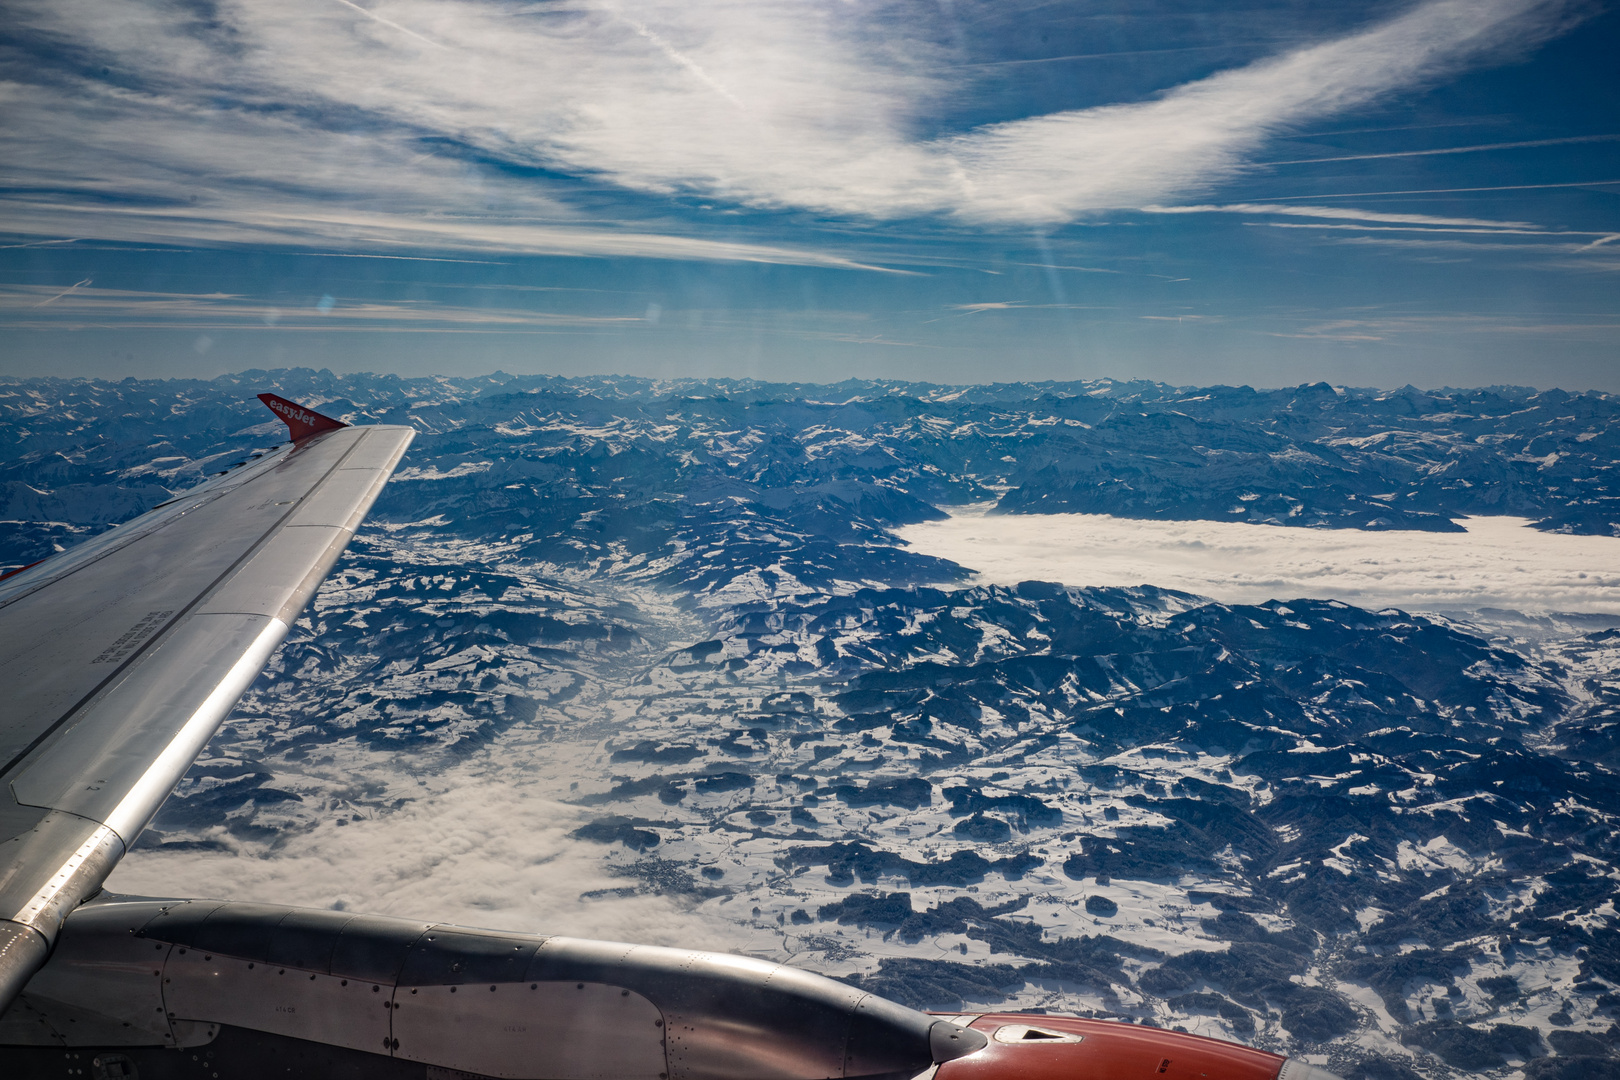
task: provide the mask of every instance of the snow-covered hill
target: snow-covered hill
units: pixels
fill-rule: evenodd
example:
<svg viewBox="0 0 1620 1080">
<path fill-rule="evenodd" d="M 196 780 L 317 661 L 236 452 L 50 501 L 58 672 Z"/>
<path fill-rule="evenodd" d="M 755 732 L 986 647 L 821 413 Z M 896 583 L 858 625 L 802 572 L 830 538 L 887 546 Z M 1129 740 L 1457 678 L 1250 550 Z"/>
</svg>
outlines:
<svg viewBox="0 0 1620 1080">
<path fill-rule="evenodd" d="M 874 383 L 802 387 L 597 380 L 420 380 L 279 371 L 184 384 L 34 381 L 0 386 L 13 563 L 98 529 L 280 435 L 241 399 L 268 387 L 344 416 L 414 423 L 423 433 L 364 530 L 291 638 L 112 882 L 126 891 L 216 893 L 248 888 L 289 900 L 450 917 L 469 923 L 680 940 L 794 960 L 921 1006 L 1074 1010 L 1240 1038 L 1320 1059 L 1347 1076 L 1609 1075 L 1620 1007 L 1616 729 L 1618 619 L 1486 611 L 1440 617 L 1298 598 L 1238 606 L 1163 588 L 967 585 L 967 568 L 910 550 L 892 531 L 965 501 L 1167 518 L 1270 519 L 1292 525 L 1449 528 L 1452 515 L 1513 510 L 1554 527 L 1607 535 L 1618 425 L 1609 397 L 1486 391 L 1183 390 L 1148 384 L 951 388 Z"/>
</svg>

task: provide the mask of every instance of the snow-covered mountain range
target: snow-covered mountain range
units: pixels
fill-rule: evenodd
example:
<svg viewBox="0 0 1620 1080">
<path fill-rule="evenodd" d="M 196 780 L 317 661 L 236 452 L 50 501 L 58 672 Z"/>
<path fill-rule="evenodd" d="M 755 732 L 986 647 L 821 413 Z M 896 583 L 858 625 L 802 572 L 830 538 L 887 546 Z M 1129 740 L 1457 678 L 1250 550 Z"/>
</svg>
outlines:
<svg viewBox="0 0 1620 1080">
<path fill-rule="evenodd" d="M 1238 606 L 1167 588 L 974 584 L 968 568 L 910 549 L 893 530 L 993 499 L 1006 514 L 1064 511 L 1321 528 L 1456 530 L 1463 515 L 1516 514 L 1549 531 L 1620 536 L 1620 400 L 1522 389 L 1374 392 L 1307 386 L 1278 392 L 1111 382 L 950 387 L 874 382 L 828 386 L 614 379 L 418 379 L 280 370 L 195 382 L 0 382 L 0 564 L 20 565 L 129 516 L 284 436 L 251 395 L 267 388 L 353 422 L 413 423 L 419 440 L 310 612 L 113 881 L 114 888 L 215 892 L 269 866 L 289 900 L 400 910 L 397 894 L 366 883 L 394 875 L 399 844 L 462 851 L 466 837 L 422 836 L 417 815 L 462 791 L 495 808 L 537 793 L 553 801 L 563 847 L 592 877 L 562 894 L 432 878 L 448 862 L 423 851 L 417 895 L 446 896 L 460 922 L 649 933 L 805 963 L 921 1007 L 1073 1010 L 1233 1037 L 1310 1056 L 1349 1077 L 1613 1076 L 1620 1042 L 1620 831 L 1620 618 L 1591 613 L 1366 611 L 1326 596 Z M 311 895 L 315 861 L 358 850 L 341 898 Z M 524 881 L 540 850 L 511 830 L 488 865 Z M 650 904 L 670 915 L 662 930 L 635 921 Z"/>
</svg>

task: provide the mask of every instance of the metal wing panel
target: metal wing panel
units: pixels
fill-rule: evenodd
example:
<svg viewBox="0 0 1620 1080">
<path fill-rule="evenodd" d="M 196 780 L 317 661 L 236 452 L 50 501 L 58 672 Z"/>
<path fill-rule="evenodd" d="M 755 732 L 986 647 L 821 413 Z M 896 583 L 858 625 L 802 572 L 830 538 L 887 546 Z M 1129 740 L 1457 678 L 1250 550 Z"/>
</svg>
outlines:
<svg viewBox="0 0 1620 1080">
<path fill-rule="evenodd" d="M 337 559 L 415 433 L 407 427 L 371 427 L 334 430 L 277 451 L 0 585 L 0 684 L 7 688 L 0 724 L 0 961 L 0 1008 L 11 999 L 43 957 L 28 941 L 50 942 L 68 911 L 96 890 L 251 683 Z"/>
<path fill-rule="evenodd" d="M 354 531 L 364 516 L 364 509 L 357 509 L 368 505 L 390 476 L 387 470 L 342 468 L 336 471 L 328 482 L 301 505 L 288 524 L 297 527 L 333 527 Z"/>
<path fill-rule="evenodd" d="M 197 609 L 197 614 L 216 614 L 259 615 L 278 619 L 290 625 L 296 618 L 342 552 L 353 534 L 351 530 L 322 526 L 290 526 L 280 530 L 273 545 L 268 545 L 239 567 L 229 580 L 213 590 Z"/>
<path fill-rule="evenodd" d="M 162 528 L 174 519 L 242 485 L 285 459 L 295 449 L 289 444 L 213 478 L 152 509 L 145 514 L 0 580 L 0 608 L 18 597 L 38 589 L 108 555 L 140 536 Z"/>
<path fill-rule="evenodd" d="M 134 671 L 86 709 L 71 727 L 62 732 L 13 775 L 10 786 L 19 803 L 72 813 L 112 828 L 131 845 L 286 634 L 288 625 L 279 619 L 248 615 L 194 615 L 185 620 Z"/>
<path fill-rule="evenodd" d="M 27 574 L 42 577 L 44 584 L 0 602 L 0 683 L 9 689 L 0 729 L 0 773 L 9 773 L 30 748 L 123 672 L 196 604 L 226 581 L 298 508 L 297 504 L 323 483 L 365 433 L 362 429 L 346 429 L 260 467 L 246 481 L 199 500 L 179 513 L 165 513 L 155 529 L 143 517 L 106 535 L 115 536 L 129 529 L 127 540 L 89 561 L 77 560 L 67 573 L 55 573 L 50 559 Z"/>
<path fill-rule="evenodd" d="M 391 474 L 409 445 L 414 429 L 397 426 L 377 426 L 368 428 L 356 429 L 377 434 L 377 438 L 369 438 L 345 459 L 341 467 L 345 469 L 372 469 Z M 382 433 L 404 433 L 403 441 L 389 438 Z"/>
</svg>

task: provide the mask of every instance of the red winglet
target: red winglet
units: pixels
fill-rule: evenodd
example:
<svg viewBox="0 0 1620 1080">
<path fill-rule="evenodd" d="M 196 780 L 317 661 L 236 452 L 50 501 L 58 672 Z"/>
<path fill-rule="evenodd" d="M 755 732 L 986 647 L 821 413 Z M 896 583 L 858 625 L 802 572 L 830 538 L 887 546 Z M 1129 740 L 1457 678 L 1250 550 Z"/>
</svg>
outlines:
<svg viewBox="0 0 1620 1080">
<path fill-rule="evenodd" d="M 322 432 L 339 429 L 349 425 L 315 412 L 274 394 L 260 393 L 258 398 L 286 423 L 293 441 L 297 442 Z"/>
</svg>

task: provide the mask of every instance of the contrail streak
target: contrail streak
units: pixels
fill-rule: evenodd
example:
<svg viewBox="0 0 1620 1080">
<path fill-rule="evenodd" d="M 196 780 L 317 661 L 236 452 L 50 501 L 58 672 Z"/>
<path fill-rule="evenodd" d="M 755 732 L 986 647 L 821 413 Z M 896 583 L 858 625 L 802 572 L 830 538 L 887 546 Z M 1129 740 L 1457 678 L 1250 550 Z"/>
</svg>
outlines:
<svg viewBox="0 0 1620 1080">
<path fill-rule="evenodd" d="M 642 22 L 609 7 L 608 13 L 630 27 L 636 33 L 652 44 L 673 62 L 685 68 L 704 84 L 738 108 L 743 108 L 742 103 L 698 64 L 675 48 Z"/>
<path fill-rule="evenodd" d="M 24 249 L 52 245 L 78 243 L 80 238 L 65 238 L 36 241 L 20 244 L 0 245 L 0 250 Z"/>
<path fill-rule="evenodd" d="M 1620 234 L 1610 234 L 1604 236 L 1585 245 L 1580 248 L 1576 249 L 1577 253 L 1594 249 L 1620 239 Z"/>
<path fill-rule="evenodd" d="M 1265 203 L 1322 199 L 1335 199 L 1395 195 L 1407 195 L 1484 192 L 1585 187 L 1620 185 L 1620 178 L 1601 181 L 1567 182 L 1473 187 L 1460 187 L 1433 189 L 1416 189 L 1285 196 L 1272 199 L 1255 199 L 1250 202 Z"/>
<path fill-rule="evenodd" d="M 1231 51 L 1259 46 L 1267 43 L 1253 43 L 1235 42 L 1230 44 L 1194 46 L 1154 49 L 1127 50 L 1081 54 L 1070 54 L 1059 56 L 957 64 L 951 67 L 959 68 L 982 69 L 1121 57 L 1212 51 Z"/>
<path fill-rule="evenodd" d="M 1456 154 L 1519 148 L 1531 148 L 1558 145 L 1620 140 L 1620 134 L 1602 134 L 1516 142 L 1508 142 L 1448 148 L 1407 151 L 1256 163 L 1267 166 L 1308 164 L 1323 162 L 1334 162 Z"/>
<path fill-rule="evenodd" d="M 447 49 L 447 46 L 377 14 L 349 0 L 335 0 L 339 3 L 356 11 L 377 22 L 437 48 Z"/>
<path fill-rule="evenodd" d="M 1420 225 L 1398 226 L 1378 226 L 1359 224 L 1327 223 L 1244 222 L 1245 225 L 1277 228 L 1347 230 L 1363 232 L 1381 232 L 1454 233 L 1489 235 L 1520 235 L 1542 237 L 1563 237 L 1605 235 L 1594 231 L 1552 231 L 1532 229 L 1435 227 Z M 1594 243 L 1604 243 L 1600 240 Z"/>
<path fill-rule="evenodd" d="M 88 278 L 80 281 L 59 293 L 33 306 L 35 308 L 43 307 L 63 297 L 84 286 L 90 285 L 93 280 Z"/>
</svg>

